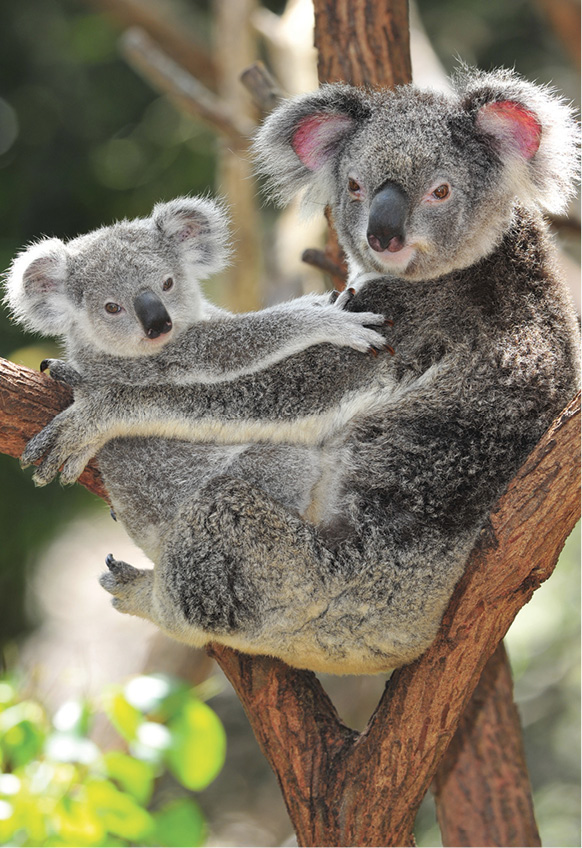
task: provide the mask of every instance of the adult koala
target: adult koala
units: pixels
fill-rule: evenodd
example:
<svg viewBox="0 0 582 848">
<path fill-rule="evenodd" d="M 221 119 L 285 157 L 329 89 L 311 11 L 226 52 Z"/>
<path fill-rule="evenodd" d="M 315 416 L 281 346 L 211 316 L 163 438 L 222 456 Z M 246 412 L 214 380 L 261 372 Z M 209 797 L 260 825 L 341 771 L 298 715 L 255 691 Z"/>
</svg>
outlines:
<svg viewBox="0 0 582 848">
<path fill-rule="evenodd" d="M 198 645 L 213 640 L 250 652 L 276 655 L 294 666 L 344 673 L 381 671 L 415 659 L 433 640 L 448 600 L 492 506 L 531 449 L 578 387 L 578 330 L 574 310 L 556 268 L 554 250 L 540 210 L 560 211 L 572 192 L 576 162 L 575 128 L 569 109 L 546 89 L 523 81 L 511 72 L 462 72 L 447 95 L 410 87 L 371 92 L 336 84 L 284 103 L 266 120 L 255 144 L 261 170 L 270 178 L 272 189 L 284 202 L 304 188 L 308 205 L 329 205 L 350 265 L 355 296 L 342 295 L 347 309 L 383 313 L 394 322 L 387 340 L 397 353 L 372 359 L 353 351 L 316 347 L 254 374 L 219 384 L 168 388 L 89 384 L 77 388 L 75 404 L 55 418 L 25 449 L 25 463 L 44 458 L 36 477 L 46 483 L 64 462 L 63 479 L 75 480 L 91 455 L 113 434 L 178 436 L 195 440 L 294 442 L 320 450 L 321 476 L 310 506 L 301 517 L 246 481 L 223 476 L 202 487 L 167 529 L 164 553 L 153 571 L 139 571 L 111 557 L 103 584 L 122 610 L 152 619 L 175 637 Z"/>
</svg>

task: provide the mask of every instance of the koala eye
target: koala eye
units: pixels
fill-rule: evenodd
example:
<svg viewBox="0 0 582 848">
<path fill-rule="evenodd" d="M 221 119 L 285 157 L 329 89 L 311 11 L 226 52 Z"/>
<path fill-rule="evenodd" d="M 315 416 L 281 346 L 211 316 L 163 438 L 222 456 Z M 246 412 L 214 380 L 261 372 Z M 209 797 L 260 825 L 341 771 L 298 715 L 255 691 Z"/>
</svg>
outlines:
<svg viewBox="0 0 582 848">
<path fill-rule="evenodd" d="M 169 277 L 164 280 L 164 281 L 162 285 L 162 290 L 164 291 L 168 291 L 173 287 L 174 283 L 173 277 Z"/>
<path fill-rule="evenodd" d="M 441 184 L 431 192 L 431 197 L 437 200 L 443 200 L 447 198 L 450 194 L 450 186 L 447 184 Z"/>
<path fill-rule="evenodd" d="M 122 311 L 122 307 L 114 302 L 109 302 L 105 304 L 105 311 L 110 314 L 117 314 Z"/>
<path fill-rule="evenodd" d="M 348 178 L 348 191 L 353 195 L 358 197 L 361 193 L 361 187 L 359 183 L 353 178 Z"/>
</svg>

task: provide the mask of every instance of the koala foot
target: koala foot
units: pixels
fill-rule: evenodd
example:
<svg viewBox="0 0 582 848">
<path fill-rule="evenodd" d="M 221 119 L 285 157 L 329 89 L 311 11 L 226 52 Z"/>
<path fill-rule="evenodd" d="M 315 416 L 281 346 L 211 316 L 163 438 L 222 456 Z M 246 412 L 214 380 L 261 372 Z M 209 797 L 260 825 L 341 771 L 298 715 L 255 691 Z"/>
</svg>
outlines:
<svg viewBox="0 0 582 848">
<path fill-rule="evenodd" d="M 110 553 L 105 561 L 109 571 L 102 574 L 99 580 L 101 586 L 113 596 L 112 605 L 121 612 L 153 620 L 152 600 L 154 583 L 153 576 L 153 570 L 140 570 L 123 561 L 116 560 Z"/>
<path fill-rule="evenodd" d="M 71 366 L 63 360 L 55 359 L 45 359 L 40 364 L 40 371 L 43 372 L 49 369 L 51 378 L 58 382 L 66 384 L 74 388 L 80 385 L 83 381 L 81 375 Z"/>
</svg>

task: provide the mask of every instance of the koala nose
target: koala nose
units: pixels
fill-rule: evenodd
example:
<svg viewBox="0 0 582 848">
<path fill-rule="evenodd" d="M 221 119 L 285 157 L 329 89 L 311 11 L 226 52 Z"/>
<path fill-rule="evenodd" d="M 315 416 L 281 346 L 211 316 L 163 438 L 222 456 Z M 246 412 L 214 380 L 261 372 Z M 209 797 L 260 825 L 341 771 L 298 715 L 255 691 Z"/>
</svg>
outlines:
<svg viewBox="0 0 582 848">
<path fill-rule="evenodd" d="M 147 290 L 137 296 L 134 301 L 134 306 L 135 312 L 148 338 L 155 339 L 161 335 L 169 332 L 172 328 L 172 321 L 161 300 L 154 292 Z"/>
<path fill-rule="evenodd" d="M 402 188 L 397 184 L 391 181 L 386 181 L 380 188 L 373 197 L 369 214 L 367 234 L 367 242 L 373 250 L 379 252 L 386 250 L 396 252 L 402 249 L 405 239 L 405 226 L 408 209 L 408 197 Z"/>
</svg>

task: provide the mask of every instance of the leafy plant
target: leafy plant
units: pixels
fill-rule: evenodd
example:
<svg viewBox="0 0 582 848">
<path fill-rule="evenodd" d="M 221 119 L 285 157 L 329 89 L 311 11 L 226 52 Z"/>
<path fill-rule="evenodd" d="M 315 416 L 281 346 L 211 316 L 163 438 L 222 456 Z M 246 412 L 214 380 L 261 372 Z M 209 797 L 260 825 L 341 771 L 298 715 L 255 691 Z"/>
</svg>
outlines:
<svg viewBox="0 0 582 848">
<path fill-rule="evenodd" d="M 145 675 L 132 678 L 123 686 L 110 688 L 102 699 L 106 714 L 127 745 L 127 750 L 101 751 L 90 736 L 96 709 L 87 701 L 78 700 L 65 702 L 50 721 L 45 709 L 35 699 L 22 699 L 13 680 L 0 679 L 0 844 L 23 846 L 199 846 L 205 842 L 206 826 L 203 814 L 188 790 L 202 791 L 217 776 L 224 762 L 226 744 L 224 728 L 213 710 L 202 700 L 201 693 L 179 680 L 163 675 Z M 157 785 L 171 774 L 176 791 L 162 803 L 156 797 Z"/>
</svg>

